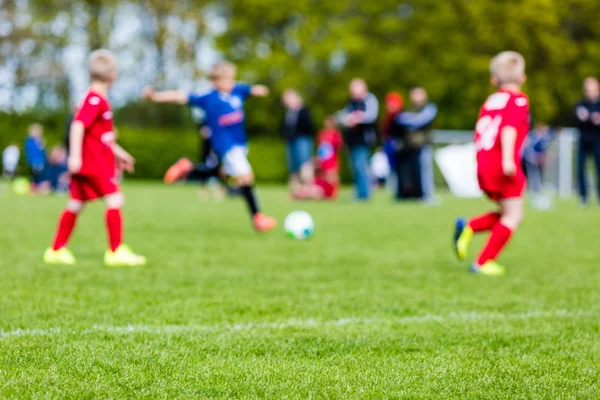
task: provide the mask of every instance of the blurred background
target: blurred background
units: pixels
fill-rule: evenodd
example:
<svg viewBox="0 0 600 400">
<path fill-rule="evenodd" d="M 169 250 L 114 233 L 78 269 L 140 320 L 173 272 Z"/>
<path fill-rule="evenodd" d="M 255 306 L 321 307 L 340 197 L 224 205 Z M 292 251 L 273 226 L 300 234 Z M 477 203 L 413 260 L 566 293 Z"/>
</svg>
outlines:
<svg viewBox="0 0 600 400">
<path fill-rule="evenodd" d="M 194 1 L 186 0 L 106 1 L 92 0 L 0 0 L 0 148 L 24 142 L 29 124 L 37 121 L 43 125 L 48 146 L 62 141 L 68 115 L 87 87 L 86 59 L 90 51 L 103 46 L 114 51 L 120 60 L 120 76 L 111 94 L 120 141 L 138 158 L 137 178 L 158 178 L 178 156 L 197 157 L 198 140 L 189 110 L 181 107 L 156 107 L 139 101 L 142 88 L 150 83 L 160 89 L 179 88 L 190 90 L 206 87 L 205 73 L 214 61 L 224 57 L 239 65 L 241 80 L 268 85 L 273 93 L 268 99 L 250 101 L 247 113 L 252 162 L 260 180 L 284 182 L 287 178 L 280 128 L 284 115 L 279 95 L 287 88 L 298 88 L 317 121 L 343 107 L 348 99 L 348 82 L 357 75 L 365 79 L 372 93 L 381 99 L 392 89 L 405 94 L 412 85 L 426 86 L 430 99 L 438 105 L 437 129 L 471 130 L 482 102 L 491 91 L 488 68 L 490 57 L 507 48 L 521 52 L 527 60 L 529 80 L 525 89 L 531 98 L 532 120 L 554 126 L 573 126 L 573 105 L 581 98 L 583 77 L 597 75 L 600 62 L 600 3 L 596 0 L 560 0 L 488 1 L 465 0 L 361 1 L 297 0 L 290 2 L 267 0 Z"/>
</svg>

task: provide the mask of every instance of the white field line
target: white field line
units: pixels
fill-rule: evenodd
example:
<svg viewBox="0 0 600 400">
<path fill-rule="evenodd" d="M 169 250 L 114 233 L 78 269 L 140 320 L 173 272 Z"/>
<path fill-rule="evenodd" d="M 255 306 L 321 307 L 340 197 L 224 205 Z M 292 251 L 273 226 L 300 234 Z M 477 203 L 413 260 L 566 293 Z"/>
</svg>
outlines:
<svg viewBox="0 0 600 400">
<path fill-rule="evenodd" d="M 143 325 L 127 325 L 123 326 L 101 325 L 94 325 L 88 328 L 82 329 L 60 328 L 29 328 L 10 330 L 0 330 L 0 340 L 10 338 L 70 335 L 81 336 L 95 334 L 131 335 L 140 333 L 160 335 L 169 334 L 202 333 L 202 332 L 217 333 L 259 330 L 282 330 L 290 328 L 303 328 L 340 327 L 352 325 L 385 325 L 389 326 L 408 325 L 433 322 L 437 323 L 462 322 L 479 322 L 509 320 L 527 320 L 549 318 L 564 318 L 568 319 L 600 316 L 600 310 L 570 310 L 564 309 L 551 311 L 537 310 L 521 313 L 480 312 L 454 313 L 443 315 L 426 314 L 417 316 L 382 318 L 345 318 L 326 321 L 315 319 L 295 319 L 279 322 L 265 322 L 212 325 L 167 325 L 161 326 Z"/>
</svg>

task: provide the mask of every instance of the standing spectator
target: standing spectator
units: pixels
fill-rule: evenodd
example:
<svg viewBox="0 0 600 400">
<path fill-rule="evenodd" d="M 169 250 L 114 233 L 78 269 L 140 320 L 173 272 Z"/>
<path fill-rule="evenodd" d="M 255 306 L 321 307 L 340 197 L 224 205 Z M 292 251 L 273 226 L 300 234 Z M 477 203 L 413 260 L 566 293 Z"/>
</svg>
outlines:
<svg viewBox="0 0 600 400">
<path fill-rule="evenodd" d="M 551 204 L 550 199 L 543 196 L 543 191 L 544 187 L 543 182 L 544 172 L 547 158 L 546 155 L 548 149 L 555 134 L 548 125 L 538 123 L 527 137 L 523 151 L 523 169 L 526 175 L 528 187 L 532 195 L 532 200 L 533 204 L 536 208 L 543 209 L 549 208 Z"/>
<path fill-rule="evenodd" d="M 25 157 L 28 165 L 32 172 L 32 188 L 34 191 L 45 192 L 49 191 L 47 179 L 45 175 L 46 157 L 45 144 L 43 138 L 43 127 L 39 124 L 31 124 L 28 129 L 28 135 L 25 141 Z"/>
<path fill-rule="evenodd" d="M 310 112 L 299 93 L 295 90 L 289 89 L 282 94 L 282 102 L 285 108 L 285 116 L 283 122 L 282 131 L 286 141 L 286 148 L 289 176 L 290 189 L 300 185 L 300 178 L 299 176 L 302 165 L 311 160 L 313 151 L 313 139 L 315 132 L 315 126 Z"/>
<path fill-rule="evenodd" d="M 358 200 L 369 200 L 370 194 L 369 161 L 370 149 L 374 147 L 377 141 L 376 128 L 376 122 L 378 117 L 379 105 L 377 98 L 369 91 L 366 82 L 362 79 L 356 78 L 351 81 L 349 86 L 350 96 L 350 102 L 338 115 L 338 120 L 345 128 L 345 141 L 348 147 L 350 155 L 350 161 L 356 192 L 356 196 Z"/>
<path fill-rule="evenodd" d="M 406 126 L 402 125 L 398 122 L 403 111 L 404 103 L 403 97 L 399 93 L 391 92 L 386 97 L 386 116 L 383 123 L 382 130 L 382 136 L 385 140 L 384 145 L 394 172 L 396 179 L 394 186 L 395 190 L 395 199 L 400 200 L 411 198 L 422 198 L 423 194 L 421 182 L 421 172 L 419 161 L 419 150 L 407 145 L 408 133 Z"/>
<path fill-rule="evenodd" d="M 58 193 L 67 193 L 70 181 L 67 166 L 67 160 L 68 158 L 66 148 L 62 144 L 51 149 L 46 168 L 47 172 L 46 175 L 51 187 L 52 191 Z"/>
<path fill-rule="evenodd" d="M 399 92 L 390 92 L 386 95 L 385 102 L 385 113 L 380 130 L 383 143 L 384 150 L 387 156 L 390 167 L 394 172 L 396 168 L 396 154 L 398 150 L 403 144 L 405 128 L 398 125 L 395 121 L 398 115 L 404 107 L 404 98 Z"/>
<path fill-rule="evenodd" d="M 576 125 L 579 130 L 581 135 L 578 150 L 578 158 L 577 163 L 580 198 L 583 204 L 587 204 L 588 198 L 588 186 L 585 168 L 587 159 L 591 154 L 594 158 L 596 170 L 596 180 L 600 181 L 600 86 L 598 80 L 593 77 L 589 77 L 584 80 L 584 98 L 575 108 Z M 597 182 L 598 195 L 600 200 L 600 183 Z"/>
<path fill-rule="evenodd" d="M 410 92 L 410 97 L 413 109 L 409 112 L 403 112 L 397 117 L 397 122 L 408 130 L 406 143 L 407 147 L 418 152 L 418 166 L 420 169 L 420 181 L 416 185 L 422 192 L 422 196 L 425 201 L 431 203 L 435 202 L 434 170 L 433 169 L 433 148 L 430 141 L 430 135 L 433 123 L 438 114 L 437 106 L 433 103 L 429 102 L 427 91 L 421 86 L 414 86 Z"/>
</svg>

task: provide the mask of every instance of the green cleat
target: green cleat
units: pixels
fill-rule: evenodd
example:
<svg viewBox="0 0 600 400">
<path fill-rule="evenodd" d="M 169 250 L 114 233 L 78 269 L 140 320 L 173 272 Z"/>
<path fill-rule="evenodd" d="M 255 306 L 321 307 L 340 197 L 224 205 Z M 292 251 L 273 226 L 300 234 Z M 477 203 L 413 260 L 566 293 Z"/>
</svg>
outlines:
<svg viewBox="0 0 600 400">
<path fill-rule="evenodd" d="M 478 267 L 474 264 L 469 268 L 469 272 L 479 274 L 490 276 L 504 276 L 506 273 L 506 269 L 495 261 L 491 260 Z"/>
<path fill-rule="evenodd" d="M 71 251 L 64 247 L 57 250 L 53 250 L 52 248 L 48 248 L 45 252 L 43 256 L 43 261 L 48 264 L 59 265 L 75 265 L 76 261 L 74 256 Z"/>
<path fill-rule="evenodd" d="M 105 253 L 104 261 L 106 266 L 113 267 L 119 267 L 136 266 L 145 265 L 147 262 L 146 258 L 140 255 L 135 254 L 127 245 L 120 245 L 115 251 L 107 250 Z"/>
<path fill-rule="evenodd" d="M 467 256 L 469 246 L 474 234 L 473 230 L 469 227 L 465 220 L 460 218 L 455 221 L 454 245 L 456 254 L 459 260 L 464 260 Z"/>
</svg>

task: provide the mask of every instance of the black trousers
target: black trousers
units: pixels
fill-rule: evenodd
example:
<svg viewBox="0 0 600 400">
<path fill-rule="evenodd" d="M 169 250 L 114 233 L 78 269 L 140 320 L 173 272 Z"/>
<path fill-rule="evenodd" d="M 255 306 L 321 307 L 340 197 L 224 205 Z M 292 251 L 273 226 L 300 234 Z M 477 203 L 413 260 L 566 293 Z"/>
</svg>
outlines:
<svg viewBox="0 0 600 400">
<path fill-rule="evenodd" d="M 396 199 L 419 199 L 423 197 L 423 186 L 421 178 L 421 173 L 420 154 L 419 150 L 404 150 L 396 153 L 396 170 L 397 182 Z"/>
</svg>

